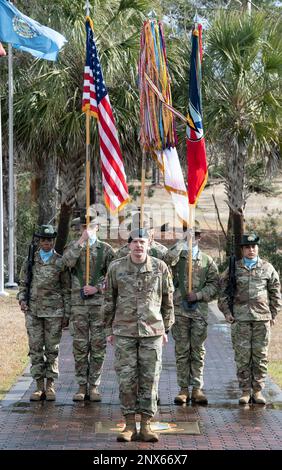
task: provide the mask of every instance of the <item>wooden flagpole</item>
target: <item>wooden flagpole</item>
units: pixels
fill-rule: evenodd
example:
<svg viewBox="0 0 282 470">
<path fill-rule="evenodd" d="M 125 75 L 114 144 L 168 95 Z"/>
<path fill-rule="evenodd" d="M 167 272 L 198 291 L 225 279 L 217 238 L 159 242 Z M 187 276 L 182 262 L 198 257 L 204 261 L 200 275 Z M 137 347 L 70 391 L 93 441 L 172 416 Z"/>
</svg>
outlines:
<svg viewBox="0 0 282 470">
<path fill-rule="evenodd" d="M 86 112 L 86 225 L 88 231 L 90 220 L 90 112 L 89 108 Z M 89 285 L 90 271 L 90 248 L 89 239 L 87 239 L 86 250 L 86 285 Z"/>
<path fill-rule="evenodd" d="M 192 275 L 193 271 L 192 260 L 193 234 L 194 218 L 195 206 L 190 204 L 189 205 L 189 218 L 187 230 L 187 237 L 189 232 L 188 254 L 188 262 L 187 266 L 188 272 L 188 293 L 191 293 L 193 288 L 192 283 Z"/>
<path fill-rule="evenodd" d="M 142 149 L 142 159 L 141 178 L 141 198 L 140 217 L 140 228 L 143 228 L 144 222 L 144 211 L 145 191 L 145 164 L 146 154 L 144 149 Z"/>
<path fill-rule="evenodd" d="M 89 229 L 90 217 L 90 108 L 86 112 L 86 224 L 87 230 Z M 89 285 L 90 273 L 90 248 L 89 239 L 87 239 L 86 250 L 86 266 L 85 270 L 86 274 L 86 280 L 85 278 L 86 285 Z M 85 6 L 86 12 L 86 16 L 89 16 L 89 9 L 90 7 L 89 0 L 87 0 Z"/>
</svg>

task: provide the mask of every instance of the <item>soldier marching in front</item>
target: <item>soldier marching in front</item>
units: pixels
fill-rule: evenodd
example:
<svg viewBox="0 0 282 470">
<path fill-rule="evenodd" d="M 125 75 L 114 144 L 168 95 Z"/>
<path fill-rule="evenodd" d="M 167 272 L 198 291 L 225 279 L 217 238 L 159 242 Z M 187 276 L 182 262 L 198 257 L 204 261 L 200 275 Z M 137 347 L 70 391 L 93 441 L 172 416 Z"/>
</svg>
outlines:
<svg viewBox="0 0 282 470">
<path fill-rule="evenodd" d="M 73 401 L 83 401 L 88 393 L 88 384 L 90 400 L 95 402 L 102 401 L 98 388 L 100 383 L 102 370 L 106 349 L 106 340 L 101 311 L 103 296 L 104 280 L 108 267 L 114 256 L 114 251 L 110 245 L 97 239 L 98 221 L 96 216 L 91 217 L 91 223 L 88 231 L 86 227 L 86 212 L 82 211 L 80 217 L 80 225 L 81 233 L 79 239 L 70 243 L 63 255 L 63 263 L 71 269 L 71 307 L 70 330 L 73 337 L 73 351 L 75 362 L 75 369 L 76 377 L 79 387 L 73 397 Z M 90 250 L 90 275 L 89 286 L 86 282 L 86 248 L 87 240 L 89 240 Z"/>
<path fill-rule="evenodd" d="M 51 225 L 42 225 L 39 232 L 33 235 L 39 239 L 39 250 L 32 246 L 32 255 L 24 261 L 20 275 L 20 284 L 18 297 L 21 310 L 25 312 L 26 325 L 29 344 L 29 354 L 31 362 L 31 374 L 37 383 L 37 388 L 30 397 L 30 401 L 38 401 L 46 396 L 46 400 L 52 401 L 56 399 L 54 380 L 58 377 L 58 362 L 59 346 L 63 327 L 67 326 L 70 312 L 70 285 L 69 274 L 63 267 L 62 258 L 54 249 L 54 241 L 56 233 Z M 47 377 L 46 390 L 44 381 Z"/>
<path fill-rule="evenodd" d="M 239 404 L 248 404 L 252 396 L 254 403 L 263 404 L 267 403 L 261 392 L 265 385 L 265 379 L 267 374 L 268 354 L 268 349 L 270 338 L 270 327 L 274 325 L 276 316 L 281 306 L 281 297 L 279 275 L 271 264 L 258 256 L 259 248 L 259 237 L 255 234 L 244 234 L 241 243 L 243 258 L 235 263 L 235 287 L 234 296 L 231 300 L 228 286 L 230 274 L 226 269 L 221 278 L 218 306 L 225 316 L 226 320 L 231 324 L 231 334 L 237 369 L 237 376 L 242 394 L 239 400 Z"/>
<path fill-rule="evenodd" d="M 179 394 L 175 398 L 175 403 L 180 404 L 189 403 L 190 399 L 195 403 L 207 405 L 208 401 L 203 391 L 203 375 L 205 351 L 204 343 L 207 336 L 208 302 L 216 298 L 218 290 L 218 272 L 217 267 L 211 257 L 201 251 L 198 246 L 201 235 L 200 229 L 196 227 L 192 253 L 192 292 L 188 293 L 188 246 L 187 241 L 182 240 L 168 250 L 167 254 L 164 260 L 172 271 L 175 290 L 174 296 L 175 316 L 175 323 L 172 328 L 172 333 L 175 343 L 175 348 L 177 375 L 177 381 L 180 388 Z M 189 387 L 192 386 L 192 394 L 190 397 Z"/>
<path fill-rule="evenodd" d="M 167 334 L 174 321 L 173 294 L 173 285 L 171 276 L 167 266 L 164 262 L 148 255 L 149 234 L 144 228 L 132 231 L 128 240 L 130 250 L 130 254 L 125 257 L 112 262 L 108 271 L 103 312 L 107 338 L 110 343 L 115 343 L 115 367 L 119 383 L 121 409 L 126 421 L 126 427 L 118 436 L 117 440 L 126 442 L 138 439 L 136 424 L 136 414 L 141 412 L 141 427 L 139 439 L 148 442 L 154 442 L 158 440 L 158 436 L 151 430 L 150 423 L 157 410 L 158 383 L 160 378 L 162 355 L 162 345 L 163 341 L 167 342 Z"/>
</svg>

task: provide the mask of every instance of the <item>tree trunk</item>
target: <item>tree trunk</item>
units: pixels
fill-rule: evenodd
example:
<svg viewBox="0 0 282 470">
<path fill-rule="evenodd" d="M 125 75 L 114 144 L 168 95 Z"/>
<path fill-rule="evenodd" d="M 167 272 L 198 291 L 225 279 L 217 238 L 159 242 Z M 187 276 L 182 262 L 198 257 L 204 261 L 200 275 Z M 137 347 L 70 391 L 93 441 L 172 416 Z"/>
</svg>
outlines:
<svg viewBox="0 0 282 470">
<path fill-rule="evenodd" d="M 64 201 L 61 205 L 59 220 L 57 231 L 57 237 L 55 246 L 55 250 L 60 254 L 62 255 L 66 244 L 67 242 L 69 231 L 69 224 L 72 214 L 72 207 L 65 202 Z"/>
<path fill-rule="evenodd" d="M 44 158 L 43 155 L 41 162 L 40 168 L 38 172 L 38 177 L 40 181 L 39 187 L 38 202 L 38 225 L 52 223 L 56 215 L 57 191 L 56 192 L 57 174 L 57 170 L 53 159 L 49 158 Z"/>
<path fill-rule="evenodd" d="M 145 178 L 148 179 L 152 178 L 152 168 L 154 163 L 151 162 L 155 162 L 154 161 L 152 157 L 148 155 L 146 158 L 145 163 Z"/>
<path fill-rule="evenodd" d="M 74 160 L 63 159 L 60 160 L 60 173 L 58 193 L 60 196 L 60 211 L 55 249 L 61 255 L 67 242 L 69 231 L 69 223 L 73 212 L 73 208 L 76 206 L 80 208 L 85 206 L 85 192 L 84 169 L 84 152 L 80 155 L 78 154 Z"/>
<path fill-rule="evenodd" d="M 241 249 L 239 245 L 242 235 L 244 232 L 244 211 L 246 202 L 247 194 L 245 180 L 245 165 L 246 153 L 244 145 L 233 141 L 230 148 L 226 150 L 226 155 L 229 155 L 227 164 L 226 183 L 226 191 L 228 198 L 229 213 L 228 232 L 227 255 L 230 255 L 232 244 L 232 235 L 234 238 L 235 254 L 237 259 L 241 259 Z"/>
<path fill-rule="evenodd" d="M 99 191 L 100 187 L 100 177 L 99 179 L 100 174 L 100 170 L 98 166 L 96 165 L 97 166 L 92 166 L 91 170 L 91 174 L 90 195 L 90 205 L 101 203 L 104 201 L 102 201 L 101 192 Z"/>
<path fill-rule="evenodd" d="M 244 232 L 244 215 L 236 212 L 233 212 L 230 208 L 229 212 L 228 229 L 227 253 L 229 257 L 233 252 L 238 260 L 242 258 L 240 243 L 242 236 Z"/>
</svg>

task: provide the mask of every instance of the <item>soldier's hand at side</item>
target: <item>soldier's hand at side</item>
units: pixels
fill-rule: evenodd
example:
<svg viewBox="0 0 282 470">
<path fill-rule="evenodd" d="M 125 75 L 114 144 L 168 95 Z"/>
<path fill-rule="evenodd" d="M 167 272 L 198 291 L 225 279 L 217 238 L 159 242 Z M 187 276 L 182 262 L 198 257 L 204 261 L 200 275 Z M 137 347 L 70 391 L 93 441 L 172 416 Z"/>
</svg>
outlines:
<svg viewBox="0 0 282 470">
<path fill-rule="evenodd" d="M 274 326 L 275 324 L 275 319 L 271 319 L 270 322 L 270 326 Z"/>
<path fill-rule="evenodd" d="M 107 343 L 109 343 L 112 347 L 114 344 L 114 335 L 109 335 L 111 336 L 107 336 Z"/>
<path fill-rule="evenodd" d="M 28 307 L 25 301 L 22 300 L 18 303 L 20 304 L 21 311 L 26 312 L 28 309 Z"/>
<path fill-rule="evenodd" d="M 163 343 L 164 345 L 168 343 L 168 336 L 165 332 L 163 335 Z"/>
<path fill-rule="evenodd" d="M 226 321 L 229 323 L 233 323 L 234 321 L 234 316 L 233 318 L 232 314 L 227 314 L 225 317 Z"/>
<path fill-rule="evenodd" d="M 87 295 L 93 295 L 97 293 L 98 292 L 98 288 L 95 286 L 87 285 L 83 287 L 84 294 Z"/>
<path fill-rule="evenodd" d="M 187 294 L 187 298 L 188 302 L 193 302 L 197 301 L 197 297 L 196 293 L 192 291 L 193 292 L 191 292 Z"/>
</svg>

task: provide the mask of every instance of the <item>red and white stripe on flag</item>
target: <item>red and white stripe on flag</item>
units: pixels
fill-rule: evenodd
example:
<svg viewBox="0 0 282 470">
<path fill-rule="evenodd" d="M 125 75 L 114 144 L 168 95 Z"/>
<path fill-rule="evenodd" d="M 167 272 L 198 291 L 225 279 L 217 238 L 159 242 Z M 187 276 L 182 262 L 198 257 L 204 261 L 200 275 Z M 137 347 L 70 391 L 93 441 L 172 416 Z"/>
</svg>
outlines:
<svg viewBox="0 0 282 470">
<path fill-rule="evenodd" d="M 90 67 L 86 65 L 84 69 L 84 84 L 83 88 L 82 107 L 82 111 L 85 112 L 89 109 L 90 109 L 90 113 L 97 118 L 98 117 L 98 113 L 96 96 L 94 82 L 93 73 Z"/>
<path fill-rule="evenodd" d="M 114 118 L 106 86 L 104 81 L 94 38 L 92 21 L 87 16 L 86 23 L 86 31 L 87 35 L 86 50 L 86 63 L 84 73 L 84 80 L 82 104 L 82 111 L 86 113 L 89 109 L 91 115 L 96 117 L 98 121 L 98 125 L 100 149 L 103 187 L 105 203 L 110 212 L 114 213 L 121 209 L 129 200 L 129 196 L 124 167 Z"/>
<path fill-rule="evenodd" d="M 125 172 L 114 119 L 108 95 L 106 95 L 101 101 L 98 106 L 98 124 L 100 144 L 100 151 L 102 171 L 102 177 L 104 192 L 104 196 L 106 205 L 111 212 L 116 212 L 129 201 L 128 187 L 127 186 Z"/>
</svg>

